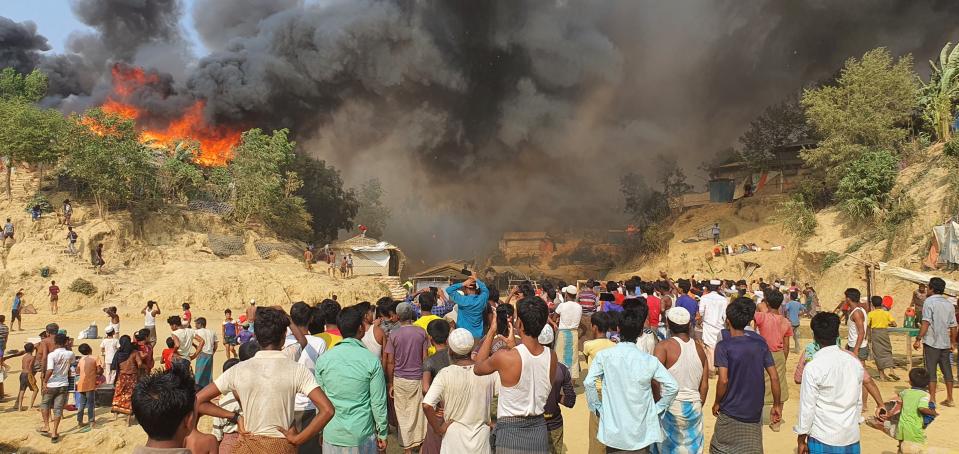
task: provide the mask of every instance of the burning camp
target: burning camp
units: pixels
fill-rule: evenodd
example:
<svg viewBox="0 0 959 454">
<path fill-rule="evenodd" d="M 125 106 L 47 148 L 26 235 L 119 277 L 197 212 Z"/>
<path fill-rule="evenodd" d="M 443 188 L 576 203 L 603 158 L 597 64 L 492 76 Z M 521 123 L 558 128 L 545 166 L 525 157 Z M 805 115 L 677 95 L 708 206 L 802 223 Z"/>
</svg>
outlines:
<svg viewBox="0 0 959 454">
<path fill-rule="evenodd" d="M 959 453 L 956 409 L 959 263 L 959 3 L 929 0 L 821 1 L 492 0 L 477 2 L 386 0 L 49 0 L 0 2 L 0 422 L 0 453 L 508 453 Z"/>
</svg>

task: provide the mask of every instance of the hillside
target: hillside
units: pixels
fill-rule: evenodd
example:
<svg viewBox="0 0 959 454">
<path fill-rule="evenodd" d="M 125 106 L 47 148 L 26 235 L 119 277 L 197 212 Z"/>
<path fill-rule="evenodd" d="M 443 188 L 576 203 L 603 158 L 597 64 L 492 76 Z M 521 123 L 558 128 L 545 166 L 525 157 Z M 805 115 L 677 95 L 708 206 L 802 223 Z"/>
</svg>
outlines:
<svg viewBox="0 0 959 454">
<path fill-rule="evenodd" d="M 127 211 L 110 212 L 105 220 L 98 218 L 95 207 L 82 201 L 74 201 L 74 226 L 79 235 L 77 257 L 67 254 L 66 227 L 59 224 L 55 214 L 46 215 L 39 224 L 34 224 L 25 210 L 28 198 L 25 188 L 36 184 L 36 175 L 21 171 L 14 180 L 14 200 L 0 200 L 0 214 L 12 218 L 17 230 L 17 242 L 2 249 L 2 273 L 0 277 L 0 305 L 6 313 L 18 288 L 24 288 L 27 302 L 34 303 L 43 319 L 49 315 L 46 294 L 50 279 L 55 280 L 64 291 L 60 300 L 61 313 L 111 305 L 119 306 L 121 316 L 138 314 L 146 300 L 154 299 L 168 309 L 186 302 L 202 312 L 219 311 L 227 307 L 238 308 L 254 297 L 261 304 L 287 304 L 293 300 L 318 301 L 337 293 L 339 300 L 347 304 L 363 299 L 374 299 L 386 294 L 386 287 L 370 276 L 335 280 L 326 275 L 325 267 L 316 266 L 313 273 L 307 272 L 298 258 L 303 245 L 280 239 L 261 228 L 245 229 L 225 221 L 219 215 L 183 207 L 171 207 L 150 215 L 135 228 Z M 89 259 L 98 242 L 104 245 L 106 265 L 103 274 L 96 275 Z M 77 278 L 88 280 L 97 288 L 97 293 L 89 297 L 66 289 Z M 47 193 L 49 199 L 58 209 L 68 193 Z M 40 271 L 44 266 L 52 270 L 49 278 L 41 278 Z"/>
<path fill-rule="evenodd" d="M 913 270 L 921 270 L 920 263 L 929 250 L 933 226 L 941 223 L 951 215 L 944 208 L 952 190 L 949 170 L 941 164 L 942 146 L 935 146 L 910 156 L 904 161 L 892 194 L 903 194 L 916 203 L 916 212 L 889 234 L 879 225 L 853 225 L 834 207 L 818 211 L 816 217 L 818 224 L 815 235 L 797 248 L 792 239 L 783 229 L 775 211 L 785 196 L 780 195 L 742 199 L 730 204 L 712 204 L 689 210 L 679 215 L 670 228 L 674 235 L 667 254 L 629 264 L 611 272 L 610 277 L 617 278 L 639 275 L 643 277 L 656 276 L 661 269 L 674 276 L 718 276 L 737 279 L 746 275 L 746 261 L 761 265 L 749 278 L 780 278 L 813 284 L 825 306 L 835 307 L 846 287 L 855 286 L 865 290 L 865 262 L 881 261 Z M 685 243 L 681 239 L 694 237 L 697 229 L 719 221 L 722 231 L 722 241 L 730 243 L 756 243 L 763 251 L 711 258 L 712 241 Z M 907 303 L 915 287 L 908 283 L 876 272 L 876 293 L 893 296 L 897 306 Z M 939 275 L 957 277 L 958 272 L 935 271 Z M 774 246 L 784 246 L 782 251 L 769 250 Z"/>
</svg>

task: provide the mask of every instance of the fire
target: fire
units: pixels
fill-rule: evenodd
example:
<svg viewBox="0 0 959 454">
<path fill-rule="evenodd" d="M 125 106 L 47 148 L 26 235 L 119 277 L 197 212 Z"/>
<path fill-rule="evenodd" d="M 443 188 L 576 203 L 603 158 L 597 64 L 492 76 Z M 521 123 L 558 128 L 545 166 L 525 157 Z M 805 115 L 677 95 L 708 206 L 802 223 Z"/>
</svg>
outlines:
<svg viewBox="0 0 959 454">
<path fill-rule="evenodd" d="M 171 148 L 179 141 L 196 141 L 200 150 L 194 161 L 202 165 L 211 166 L 221 166 L 226 164 L 232 156 L 232 150 L 240 141 L 241 133 L 240 129 L 219 125 L 211 125 L 202 114 L 206 103 L 202 100 L 197 100 L 176 118 L 166 121 L 166 125 L 155 126 L 158 120 L 147 111 L 134 104 L 131 99 L 139 90 L 148 89 L 160 82 L 158 74 L 145 72 L 142 68 L 117 64 L 112 68 L 113 90 L 101 107 L 104 112 L 135 121 L 140 132 L 140 141 L 151 146 L 167 148 Z M 89 119 L 85 119 L 80 122 L 101 136 L 107 132 L 104 127 Z"/>
</svg>

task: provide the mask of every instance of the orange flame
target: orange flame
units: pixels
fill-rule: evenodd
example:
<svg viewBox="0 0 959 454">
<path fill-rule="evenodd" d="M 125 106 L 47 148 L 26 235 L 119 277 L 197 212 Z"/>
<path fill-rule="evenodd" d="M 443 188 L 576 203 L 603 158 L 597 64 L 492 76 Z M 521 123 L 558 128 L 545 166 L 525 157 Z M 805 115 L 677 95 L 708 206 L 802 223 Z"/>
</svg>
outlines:
<svg viewBox="0 0 959 454">
<path fill-rule="evenodd" d="M 130 102 L 130 98 L 139 90 L 160 82 L 157 74 L 145 72 L 142 68 L 117 64 L 112 69 L 113 91 L 101 107 L 104 112 L 135 121 L 140 131 L 140 141 L 151 146 L 170 148 L 180 141 L 196 141 L 199 145 L 199 153 L 193 160 L 199 164 L 209 166 L 223 166 L 232 158 L 233 148 L 240 142 L 241 132 L 238 128 L 209 124 L 202 113 L 206 103 L 202 100 L 197 100 L 178 117 L 168 121 L 164 126 L 156 127 L 149 126 L 145 123 L 155 124 L 157 120 L 147 111 Z M 106 128 L 92 120 L 84 118 L 80 123 L 101 135 L 107 134 Z"/>
</svg>

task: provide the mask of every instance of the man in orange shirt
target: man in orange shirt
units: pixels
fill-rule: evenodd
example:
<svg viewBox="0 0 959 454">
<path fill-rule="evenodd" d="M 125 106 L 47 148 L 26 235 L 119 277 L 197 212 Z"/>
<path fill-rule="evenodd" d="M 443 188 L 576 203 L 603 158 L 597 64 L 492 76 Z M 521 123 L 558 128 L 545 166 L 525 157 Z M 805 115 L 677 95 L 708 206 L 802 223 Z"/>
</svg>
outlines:
<svg viewBox="0 0 959 454">
<path fill-rule="evenodd" d="M 88 432 L 94 427 L 95 419 L 95 397 L 97 384 L 98 368 L 97 362 L 94 356 L 92 356 L 92 349 L 87 343 L 79 345 L 78 350 L 82 356 L 78 361 L 77 366 L 76 389 L 78 401 L 77 404 L 77 419 L 80 432 Z M 88 418 L 88 424 L 83 423 L 84 408 L 87 408 Z"/>
<path fill-rule="evenodd" d="M 754 317 L 754 321 L 761 335 L 767 343 L 780 377 L 786 377 L 786 362 L 789 351 L 787 347 L 793 334 L 791 323 L 787 318 L 778 312 L 785 298 L 780 291 L 771 288 L 764 293 L 764 300 L 758 307 Z M 773 400 L 768 376 L 767 375 L 766 392 L 764 407 L 764 415 L 768 414 L 767 410 L 773 405 Z M 787 380 L 780 380 L 781 403 L 789 399 Z M 777 432 L 781 421 L 777 424 L 772 424 L 771 428 Z"/>
</svg>

